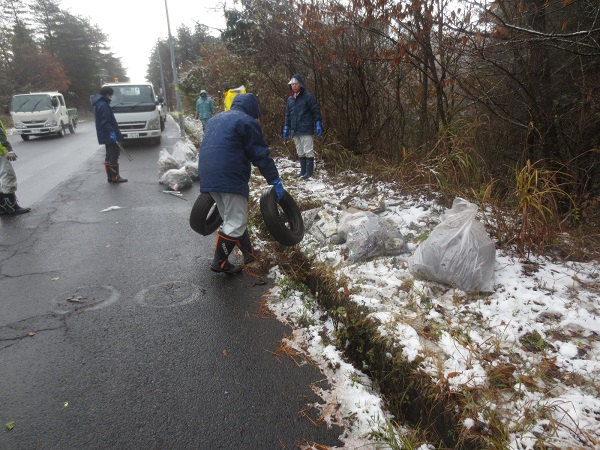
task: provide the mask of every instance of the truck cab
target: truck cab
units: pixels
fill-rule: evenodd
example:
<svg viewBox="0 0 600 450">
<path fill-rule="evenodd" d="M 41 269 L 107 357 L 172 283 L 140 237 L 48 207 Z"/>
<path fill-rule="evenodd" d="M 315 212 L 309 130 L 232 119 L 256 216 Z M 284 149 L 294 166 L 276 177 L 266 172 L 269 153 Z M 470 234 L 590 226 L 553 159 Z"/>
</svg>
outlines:
<svg viewBox="0 0 600 450">
<path fill-rule="evenodd" d="M 38 93 L 20 94 L 14 95 L 11 100 L 10 111 L 14 126 L 15 133 L 21 135 L 23 140 L 28 141 L 31 136 L 44 136 L 54 134 L 63 138 L 67 128 L 74 134 L 77 123 L 77 110 L 74 108 L 67 108 L 63 95 L 57 92 L 36 92 Z"/>
<path fill-rule="evenodd" d="M 109 83 L 104 85 L 112 88 L 114 92 L 110 105 L 118 123 L 119 129 L 125 140 L 150 140 L 154 145 L 159 145 L 161 141 L 162 129 L 164 129 L 163 116 L 161 118 L 160 103 L 155 93 L 152 85 L 147 83 Z"/>
</svg>

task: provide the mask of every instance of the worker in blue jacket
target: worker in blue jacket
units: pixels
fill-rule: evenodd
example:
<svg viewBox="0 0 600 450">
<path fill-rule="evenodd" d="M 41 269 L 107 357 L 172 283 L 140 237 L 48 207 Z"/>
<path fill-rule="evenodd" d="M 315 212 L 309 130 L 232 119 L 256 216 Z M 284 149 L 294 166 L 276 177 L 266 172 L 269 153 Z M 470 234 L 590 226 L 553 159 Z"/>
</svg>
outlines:
<svg viewBox="0 0 600 450">
<path fill-rule="evenodd" d="M 290 90 L 290 94 L 287 100 L 285 112 L 285 121 L 283 135 L 286 141 L 292 136 L 300 162 L 300 171 L 298 177 L 306 180 L 312 176 L 314 169 L 314 162 L 315 158 L 314 149 L 314 138 L 315 128 L 318 137 L 321 137 L 323 132 L 322 121 L 319 104 L 313 95 L 307 91 L 302 77 L 298 74 L 294 74 L 288 83 Z"/>
<path fill-rule="evenodd" d="M 120 149 L 117 141 L 123 141 L 123 137 L 119 129 L 119 127 L 110 105 L 114 91 L 113 87 L 105 86 L 100 89 L 99 94 L 93 100 L 95 121 L 98 143 L 106 146 L 105 165 L 105 169 L 108 178 L 108 182 L 115 182 L 119 183 L 128 181 L 127 179 L 120 176 L 118 159 L 119 161 Z"/>
<path fill-rule="evenodd" d="M 200 190 L 204 193 L 209 193 L 214 199 L 223 222 L 217 236 L 214 258 L 210 267 L 212 271 L 232 274 L 241 271 L 242 267 L 229 262 L 228 258 L 237 244 L 244 256 L 244 262 L 249 263 L 256 258 L 258 252 L 253 249 L 247 229 L 249 186 L 252 165 L 256 166 L 269 184 L 274 186 L 278 202 L 284 196 L 284 189 L 276 165 L 271 157 L 260 126 L 257 120 L 259 116 L 259 106 L 254 94 L 239 94 L 234 99 L 230 110 L 216 115 L 208 121 L 200 149 L 199 166 Z"/>
</svg>

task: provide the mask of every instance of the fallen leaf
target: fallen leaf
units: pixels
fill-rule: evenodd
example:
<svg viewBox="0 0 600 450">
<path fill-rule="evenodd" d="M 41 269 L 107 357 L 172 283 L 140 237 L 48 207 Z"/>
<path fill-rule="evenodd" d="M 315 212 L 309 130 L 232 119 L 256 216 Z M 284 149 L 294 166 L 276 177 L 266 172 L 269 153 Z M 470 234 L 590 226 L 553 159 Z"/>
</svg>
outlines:
<svg viewBox="0 0 600 450">
<path fill-rule="evenodd" d="M 69 406 L 69 403 L 68 402 L 64 402 L 64 405 L 62 406 L 67 407 Z"/>
<path fill-rule="evenodd" d="M 533 377 L 525 375 L 519 375 L 519 380 L 525 385 L 531 388 L 532 387 L 537 387 L 537 384 Z"/>
<path fill-rule="evenodd" d="M 229 352 L 229 351 L 228 349 L 224 349 L 222 353 L 223 353 L 224 356 L 228 356 Z"/>
<path fill-rule="evenodd" d="M 11 422 L 6 423 L 6 429 L 10 431 L 10 429 L 11 431 L 14 427 L 15 422 L 13 421 L 9 421 Z"/>
<path fill-rule="evenodd" d="M 58 277 L 51 278 L 51 281 L 56 281 L 60 279 L 59 277 Z"/>
<path fill-rule="evenodd" d="M 32 337 L 36 335 L 37 334 L 33 331 L 30 331 L 28 334 L 28 336 Z"/>
</svg>

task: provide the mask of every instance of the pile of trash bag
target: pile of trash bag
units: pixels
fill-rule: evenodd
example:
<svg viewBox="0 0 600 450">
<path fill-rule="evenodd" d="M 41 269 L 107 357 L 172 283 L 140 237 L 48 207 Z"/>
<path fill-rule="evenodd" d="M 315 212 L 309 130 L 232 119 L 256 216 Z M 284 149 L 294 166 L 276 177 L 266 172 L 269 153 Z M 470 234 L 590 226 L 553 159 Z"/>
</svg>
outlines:
<svg viewBox="0 0 600 450">
<path fill-rule="evenodd" d="M 174 147 L 173 154 L 170 154 L 165 148 L 159 152 L 158 167 L 159 182 L 167 186 L 174 191 L 179 191 L 191 187 L 194 181 L 198 179 L 198 153 L 192 143 L 182 141 L 178 141 Z"/>
<path fill-rule="evenodd" d="M 466 292 L 493 292 L 493 282 L 495 259 L 495 245 L 480 222 L 476 220 L 477 206 L 461 198 L 456 198 L 453 203 L 452 208 L 443 215 L 441 223 L 436 226 L 429 237 L 417 247 L 416 251 L 409 260 L 409 271 L 416 277 L 451 285 L 456 287 Z"/>
</svg>

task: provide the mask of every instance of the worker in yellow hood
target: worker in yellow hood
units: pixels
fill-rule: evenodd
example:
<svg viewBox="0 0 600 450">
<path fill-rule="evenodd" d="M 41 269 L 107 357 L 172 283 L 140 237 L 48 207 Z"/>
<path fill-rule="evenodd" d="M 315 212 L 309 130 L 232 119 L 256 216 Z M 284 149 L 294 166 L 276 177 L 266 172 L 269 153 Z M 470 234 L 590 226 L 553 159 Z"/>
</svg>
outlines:
<svg viewBox="0 0 600 450">
<path fill-rule="evenodd" d="M 233 101 L 236 95 L 241 94 L 246 94 L 246 89 L 244 85 L 239 86 L 241 87 L 234 88 L 232 84 L 226 83 L 224 86 L 224 110 L 226 111 L 230 109 Z"/>
</svg>

